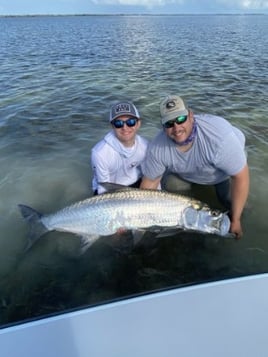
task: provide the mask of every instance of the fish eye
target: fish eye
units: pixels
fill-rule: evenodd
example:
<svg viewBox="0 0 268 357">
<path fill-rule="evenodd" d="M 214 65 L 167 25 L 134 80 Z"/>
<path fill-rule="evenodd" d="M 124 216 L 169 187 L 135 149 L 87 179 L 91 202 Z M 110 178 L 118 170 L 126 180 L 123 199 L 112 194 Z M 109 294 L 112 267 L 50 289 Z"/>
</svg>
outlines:
<svg viewBox="0 0 268 357">
<path fill-rule="evenodd" d="M 195 202 L 192 204 L 192 207 L 196 210 L 201 210 L 202 208 L 202 207 L 199 203 Z"/>
</svg>

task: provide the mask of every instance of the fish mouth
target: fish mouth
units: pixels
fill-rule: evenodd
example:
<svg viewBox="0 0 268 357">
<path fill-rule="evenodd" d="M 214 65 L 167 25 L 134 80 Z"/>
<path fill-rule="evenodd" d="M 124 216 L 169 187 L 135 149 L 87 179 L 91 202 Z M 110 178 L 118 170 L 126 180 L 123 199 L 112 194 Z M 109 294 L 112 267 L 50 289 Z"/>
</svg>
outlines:
<svg viewBox="0 0 268 357">
<path fill-rule="evenodd" d="M 229 217 L 225 214 L 222 214 L 222 217 L 220 227 L 220 235 L 227 235 L 229 233 L 230 227 L 230 221 Z"/>
<path fill-rule="evenodd" d="M 230 227 L 230 220 L 228 216 L 224 213 L 207 210 L 197 210 L 192 207 L 189 207 L 184 210 L 184 224 L 186 229 L 190 229 L 207 233 L 212 233 L 223 236 L 227 235 L 229 231 Z"/>
</svg>

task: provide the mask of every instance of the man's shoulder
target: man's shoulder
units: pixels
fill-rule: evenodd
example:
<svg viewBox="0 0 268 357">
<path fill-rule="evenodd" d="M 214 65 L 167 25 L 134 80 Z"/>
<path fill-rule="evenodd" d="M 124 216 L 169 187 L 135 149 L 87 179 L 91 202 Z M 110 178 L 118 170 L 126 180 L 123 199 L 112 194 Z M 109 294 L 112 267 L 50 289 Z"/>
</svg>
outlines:
<svg viewBox="0 0 268 357">
<path fill-rule="evenodd" d="M 220 137 L 229 133 L 233 132 L 233 127 L 231 123 L 224 118 L 219 116 L 208 114 L 198 114 L 193 117 L 197 120 L 196 121 L 197 125 L 201 132 L 203 132 L 205 136 L 206 135 L 210 136 L 212 135 L 216 137 L 218 136 Z"/>
<path fill-rule="evenodd" d="M 118 152 L 103 139 L 102 139 L 93 146 L 91 150 L 91 157 L 96 166 L 101 164 L 99 163 L 104 163 L 110 167 L 114 167 L 113 166 L 119 158 L 119 156 Z"/>
<path fill-rule="evenodd" d="M 211 114 L 201 113 L 203 114 L 195 114 L 194 117 L 197 121 L 198 123 L 202 124 L 206 124 L 214 126 L 216 126 L 220 124 L 222 125 L 226 125 L 230 126 L 231 125 L 226 119 L 222 117 L 217 115 Z"/>
<path fill-rule="evenodd" d="M 149 144 L 149 152 L 154 155 L 155 155 L 160 158 L 160 157 L 167 155 L 167 151 L 169 153 L 171 146 L 175 146 L 173 142 L 162 129 L 159 132 L 153 139 Z"/>
<path fill-rule="evenodd" d="M 92 154 L 95 155 L 99 155 L 103 156 L 104 155 L 108 155 L 108 158 L 111 154 L 111 152 L 115 151 L 115 150 L 112 144 L 111 146 L 111 142 L 114 140 L 118 140 L 114 137 L 112 132 L 108 132 L 105 136 L 92 147 Z"/>
</svg>

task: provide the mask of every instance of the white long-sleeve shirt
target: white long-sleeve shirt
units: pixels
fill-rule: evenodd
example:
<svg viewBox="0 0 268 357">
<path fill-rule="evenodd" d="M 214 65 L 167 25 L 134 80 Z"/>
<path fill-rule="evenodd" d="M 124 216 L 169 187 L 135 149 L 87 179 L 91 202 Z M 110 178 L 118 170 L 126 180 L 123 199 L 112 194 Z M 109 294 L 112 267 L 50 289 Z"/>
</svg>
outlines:
<svg viewBox="0 0 268 357">
<path fill-rule="evenodd" d="M 98 183 L 102 182 L 106 182 L 125 185 L 128 186 L 133 184 L 140 179 L 142 175 L 140 166 L 145 157 L 148 144 L 148 140 L 136 134 L 135 143 L 133 147 L 126 147 L 118 140 L 113 131 L 111 131 L 99 142 L 92 148 L 91 155 L 91 162 L 93 173 L 92 188 L 94 193 L 97 189 L 98 194 L 105 192 L 105 189 Z"/>
</svg>

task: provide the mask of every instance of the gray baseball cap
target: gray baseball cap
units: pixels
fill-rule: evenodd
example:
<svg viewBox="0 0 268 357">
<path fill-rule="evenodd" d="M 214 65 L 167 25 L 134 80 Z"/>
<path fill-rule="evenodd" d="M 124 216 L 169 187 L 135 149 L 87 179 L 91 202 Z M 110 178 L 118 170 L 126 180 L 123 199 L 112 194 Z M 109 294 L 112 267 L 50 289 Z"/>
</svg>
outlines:
<svg viewBox="0 0 268 357">
<path fill-rule="evenodd" d="M 170 95 L 165 98 L 165 99 L 161 101 L 160 106 L 161 123 L 164 124 L 170 120 L 172 120 L 179 116 L 186 115 L 188 115 L 188 110 L 184 100 L 180 97 L 175 95 Z"/>
<path fill-rule="evenodd" d="M 111 122 L 115 119 L 123 115 L 127 115 L 132 116 L 138 119 L 140 119 L 140 115 L 135 105 L 129 102 L 119 102 L 111 107 L 109 120 Z"/>
</svg>

